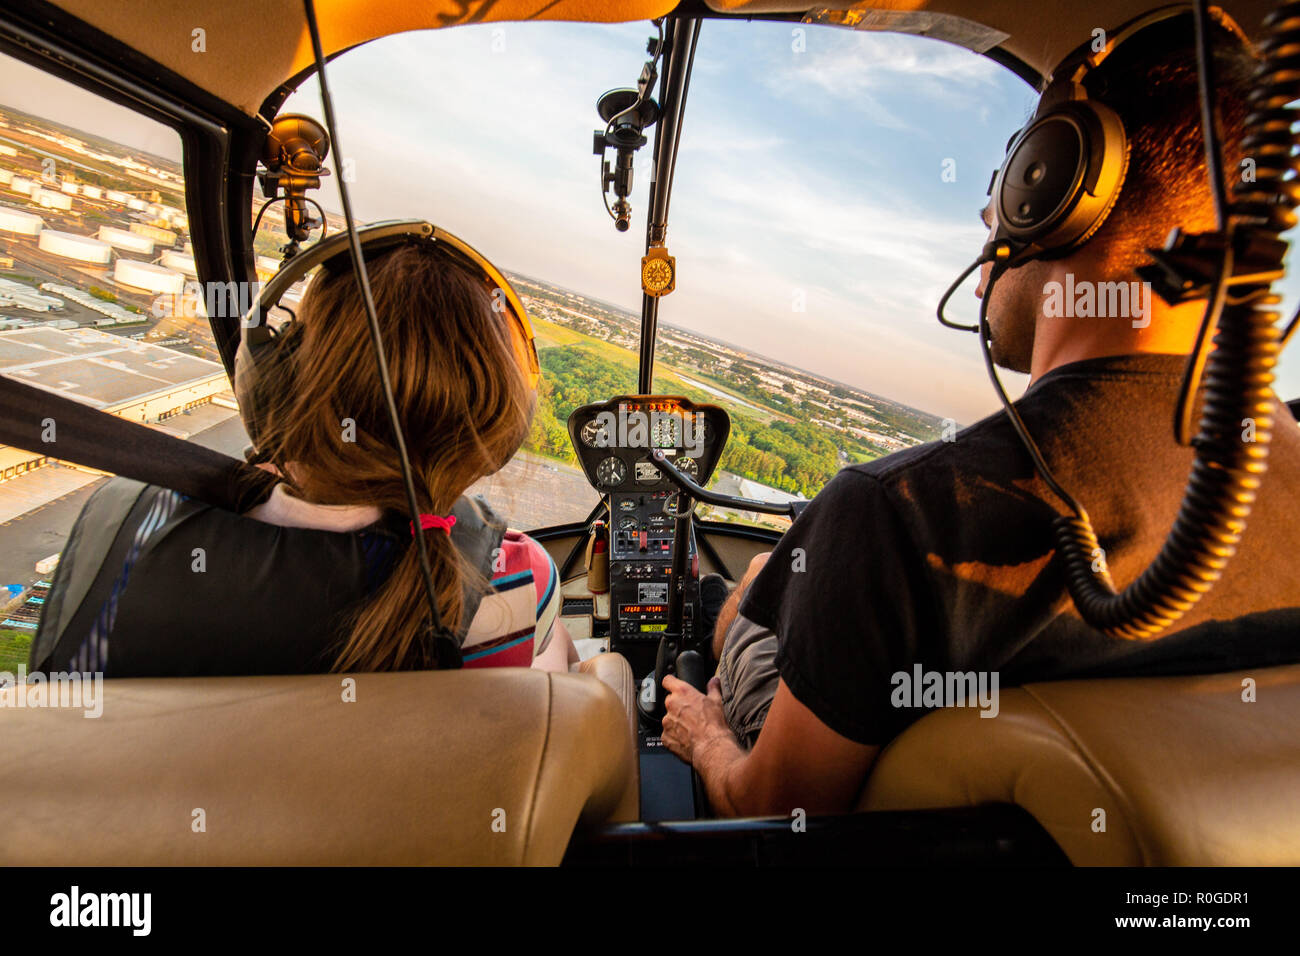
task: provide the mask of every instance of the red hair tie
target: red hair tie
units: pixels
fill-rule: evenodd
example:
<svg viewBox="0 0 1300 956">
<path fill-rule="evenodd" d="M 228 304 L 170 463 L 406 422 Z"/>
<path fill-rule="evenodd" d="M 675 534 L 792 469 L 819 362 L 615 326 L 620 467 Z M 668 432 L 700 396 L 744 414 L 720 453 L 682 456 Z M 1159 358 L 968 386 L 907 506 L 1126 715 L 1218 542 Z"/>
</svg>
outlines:
<svg viewBox="0 0 1300 956">
<path fill-rule="evenodd" d="M 457 523 L 454 515 L 443 516 L 421 513 L 419 517 L 421 528 L 425 530 L 440 529 L 450 534 L 452 527 Z M 414 537 L 415 533 L 414 522 L 410 522 L 411 535 Z"/>
</svg>

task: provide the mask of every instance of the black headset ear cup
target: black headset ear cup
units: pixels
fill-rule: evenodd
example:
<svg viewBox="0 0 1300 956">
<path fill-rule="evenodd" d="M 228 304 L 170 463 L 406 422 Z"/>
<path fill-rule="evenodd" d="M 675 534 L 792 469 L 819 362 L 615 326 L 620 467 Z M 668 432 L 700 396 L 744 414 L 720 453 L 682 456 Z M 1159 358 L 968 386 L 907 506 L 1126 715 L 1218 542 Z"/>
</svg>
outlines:
<svg viewBox="0 0 1300 956">
<path fill-rule="evenodd" d="M 276 335 L 255 336 L 244 335 L 236 352 L 234 366 L 234 390 L 244 426 L 254 447 L 260 452 L 266 418 L 270 409 L 292 391 L 292 372 L 290 361 L 301 336 L 295 322 L 285 323 Z"/>
<path fill-rule="evenodd" d="M 1117 200 L 1127 172 L 1129 147 L 1119 115 L 1103 104 L 1086 100 L 1071 100 L 1055 106 L 1034 119 L 1014 140 L 992 186 L 993 208 L 998 225 L 997 238 L 1008 239 L 1036 257 L 1044 259 L 1065 254 L 1086 242 L 1101 226 Z"/>
</svg>

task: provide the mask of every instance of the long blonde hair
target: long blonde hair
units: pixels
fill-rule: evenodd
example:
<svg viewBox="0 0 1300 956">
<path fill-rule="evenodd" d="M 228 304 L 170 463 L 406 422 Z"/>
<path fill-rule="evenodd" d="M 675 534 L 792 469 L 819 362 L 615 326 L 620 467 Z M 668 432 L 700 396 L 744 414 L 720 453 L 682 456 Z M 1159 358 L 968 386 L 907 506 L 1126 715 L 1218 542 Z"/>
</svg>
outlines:
<svg viewBox="0 0 1300 956">
<path fill-rule="evenodd" d="M 527 435 L 536 399 L 520 363 L 520 342 L 507 312 L 493 307 L 496 300 L 485 277 L 446 251 L 427 243 L 410 243 L 366 261 L 400 420 L 422 513 L 445 514 L 469 485 L 505 465 Z M 289 476 L 296 495 L 319 504 L 367 504 L 405 515 L 408 505 L 369 334 L 365 307 L 351 270 L 336 276 L 321 272 L 311 283 L 293 324 L 294 343 L 287 364 L 288 385 L 267 408 L 259 450 Z M 434 665 L 422 637 L 429 616 L 414 544 L 404 549 L 384 584 L 357 611 L 333 666 L 335 671 L 408 669 Z M 454 631 L 462 623 L 464 576 L 479 574 L 466 566 L 446 533 L 436 530 L 425 534 L 441 618 Z"/>
</svg>

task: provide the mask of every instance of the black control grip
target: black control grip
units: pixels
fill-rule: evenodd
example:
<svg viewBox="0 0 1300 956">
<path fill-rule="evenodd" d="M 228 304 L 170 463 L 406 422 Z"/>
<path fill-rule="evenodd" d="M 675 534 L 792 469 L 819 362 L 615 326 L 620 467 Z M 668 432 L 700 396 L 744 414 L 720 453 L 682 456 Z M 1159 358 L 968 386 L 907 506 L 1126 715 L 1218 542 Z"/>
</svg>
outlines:
<svg viewBox="0 0 1300 956">
<path fill-rule="evenodd" d="M 678 655 L 675 666 L 675 676 L 694 687 L 702 693 L 706 693 L 708 683 L 712 675 L 709 663 L 700 653 L 694 650 L 687 650 Z"/>
</svg>

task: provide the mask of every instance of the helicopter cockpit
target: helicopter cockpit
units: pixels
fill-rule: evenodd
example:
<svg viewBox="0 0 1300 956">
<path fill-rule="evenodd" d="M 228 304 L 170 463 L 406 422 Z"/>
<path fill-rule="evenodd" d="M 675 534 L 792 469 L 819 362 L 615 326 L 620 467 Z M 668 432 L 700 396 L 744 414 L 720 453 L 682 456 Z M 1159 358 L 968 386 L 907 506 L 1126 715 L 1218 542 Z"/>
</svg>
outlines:
<svg viewBox="0 0 1300 956">
<path fill-rule="evenodd" d="M 1001 689 L 997 721 L 971 709 L 937 707 L 884 746 L 849 813 L 723 819 L 699 774 L 664 743 L 666 679 L 706 692 L 718 666 L 713 633 L 723 599 L 789 532 L 838 470 L 953 437 L 957 417 L 873 393 L 835 376 L 863 355 L 902 389 L 917 377 L 886 354 L 906 336 L 808 323 L 809 295 L 831 315 L 874 293 L 866 280 L 826 291 L 843 255 L 917 265 L 908 280 L 929 303 L 924 334 L 977 333 L 960 360 L 980 386 L 979 414 L 1005 415 L 1021 444 L 1025 482 L 1041 478 L 1061 499 L 1053 537 L 1078 617 L 1113 640 L 1150 641 L 1197 605 L 1232 559 L 1267 471 L 1271 430 L 1294 424 L 1270 403 L 1274 369 L 1297 324 L 1277 321 L 1295 195 L 1291 79 L 1261 70 L 1262 118 L 1251 119 L 1258 168 L 1218 227 L 1172 237 L 1140 274 L 1169 301 L 1209 303 L 1179 396 L 1174 432 L 1194 469 L 1162 552 L 1138 568 L 1111 568 L 1085 505 L 1060 485 L 994 367 L 986 294 L 959 304 L 953 293 L 980 271 L 991 284 L 1051 246 L 1085 243 L 1113 204 L 1124 175 L 1098 158 L 1114 129 L 1076 103 L 1014 137 L 987 191 L 992 231 L 968 221 L 971 265 L 959 275 L 902 234 L 914 221 L 899 213 L 870 240 L 828 241 L 854 186 L 846 173 L 813 209 L 787 169 L 746 189 L 719 173 L 775 154 L 806 131 L 763 139 L 753 118 L 691 138 L 692 89 L 729 68 L 709 55 L 710 29 L 772 28 L 797 58 L 809 31 L 914 39 L 963 54 L 940 72 L 907 50 L 896 78 L 984 83 L 1002 116 L 1022 125 L 1043 83 L 1115 27 L 1170 13 L 1128 0 L 1023 7 L 979 0 L 810 6 L 797 0 L 481 0 L 354 4 L 324 0 L 245 0 L 140 6 L 95 0 L 13 0 L 0 15 L 0 55 L 98 98 L 179 136 L 174 160 L 0 103 L 0 264 L 5 302 L 62 296 L 70 325 L 0 324 L 0 464 L 14 480 L 58 474 L 39 506 L 0 513 L 21 523 L 44 506 L 67 524 L 33 546 L 56 552 L 4 613 L 38 658 L 40 628 L 70 627 L 118 591 L 91 547 L 133 562 L 129 535 L 72 520 L 103 475 L 119 475 L 242 515 L 271 495 L 274 478 L 248 461 L 231 378 L 258 348 L 276 348 L 317 274 L 353 275 L 364 296 L 410 505 L 401 515 L 423 557 L 425 536 L 366 271 L 376 251 L 417 233 L 448 245 L 508 288 L 542 397 L 522 452 L 473 486 L 543 548 L 557 570 L 558 619 L 577 651 L 568 672 L 462 667 L 462 638 L 444 626 L 427 557 L 416 602 L 427 609 L 431 668 L 391 672 L 107 678 L 96 721 L 68 708 L 0 708 L 4 763 L 0 794 L 31 808 L 27 825 L 0 842 L 0 863 L 83 865 L 665 865 L 773 864 L 1222 865 L 1299 863 L 1300 663 L 1236 671 L 1038 681 Z M 608 60 L 561 79 L 595 104 L 539 150 L 564 158 L 556 195 L 579 179 L 609 250 L 568 249 L 570 210 L 457 220 L 455 176 L 474 177 L 483 193 L 515 189 L 514 173 L 487 152 L 458 154 L 440 118 L 416 115 L 426 91 L 392 89 L 375 61 L 431 62 L 420 38 L 485 43 L 490 58 L 524 37 L 492 31 L 568 20 L 613 38 Z M 876 136 L 925 125 L 876 104 L 869 56 L 798 65 L 808 90 L 861 97 Z M 1292 55 L 1300 9 L 1268 0 L 1224 0 L 1220 5 L 1269 56 Z M 762 209 L 787 184 L 807 282 L 791 291 L 770 283 L 752 249 L 790 239 Z M 592 295 L 489 261 L 465 240 L 511 252 L 530 246 L 547 266 L 596 258 L 609 283 Z M 711 284 L 700 262 L 753 284 L 741 306 L 715 327 L 681 325 L 673 304 Z M 717 249 L 673 186 L 679 177 L 698 196 L 714 192 L 751 211 L 733 220 L 754 246 Z M 515 76 L 500 98 L 519 109 L 483 125 L 503 141 L 543 138 Z M 747 307 L 777 297 L 784 325 L 746 351 Z M 1031 150 L 1065 148 L 1077 136 L 1080 174 L 1060 183 Z M 924 130 L 939 190 L 956 167 L 942 130 Z M 429 156 L 409 156 L 396 124 L 428 125 Z M 88 375 L 109 369 L 121 394 L 103 398 Z M 816 349 L 840 354 L 815 373 L 799 363 Z M 887 535 L 852 531 L 862 549 L 892 547 Z M 710 289 L 698 309 L 719 311 L 729 292 Z M 978 97 L 949 106 L 971 115 L 994 109 Z M 190 412 L 217 424 L 179 434 Z M 47 780 L 35 805 L 24 794 L 29 779 Z M 520 84 L 543 72 L 524 53 Z M 221 837 L 195 840 L 200 815 Z M 817 129 L 837 129 L 842 117 L 824 112 Z M 847 161 L 884 164 L 855 146 Z M 1208 22 L 1201 0 L 1178 10 Z M 811 153 L 839 148 L 808 133 Z M 911 305 L 880 292 L 881 309 Z M 927 357 L 956 354 L 924 340 Z"/>
</svg>

